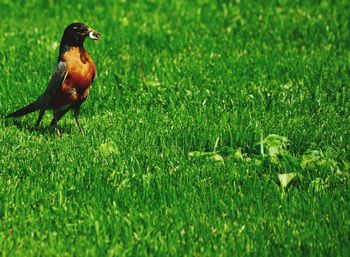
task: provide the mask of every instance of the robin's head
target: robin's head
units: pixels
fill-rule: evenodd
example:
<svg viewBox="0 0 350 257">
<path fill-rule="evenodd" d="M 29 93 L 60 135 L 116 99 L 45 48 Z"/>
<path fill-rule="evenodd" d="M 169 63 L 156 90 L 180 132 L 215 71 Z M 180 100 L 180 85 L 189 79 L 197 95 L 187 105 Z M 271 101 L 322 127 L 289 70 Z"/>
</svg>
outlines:
<svg viewBox="0 0 350 257">
<path fill-rule="evenodd" d="M 81 46 L 86 38 L 88 37 L 94 40 L 96 40 L 100 39 L 101 34 L 98 32 L 82 23 L 73 23 L 66 27 L 64 31 L 62 39 L 61 44 L 63 44 L 71 46 Z"/>
</svg>

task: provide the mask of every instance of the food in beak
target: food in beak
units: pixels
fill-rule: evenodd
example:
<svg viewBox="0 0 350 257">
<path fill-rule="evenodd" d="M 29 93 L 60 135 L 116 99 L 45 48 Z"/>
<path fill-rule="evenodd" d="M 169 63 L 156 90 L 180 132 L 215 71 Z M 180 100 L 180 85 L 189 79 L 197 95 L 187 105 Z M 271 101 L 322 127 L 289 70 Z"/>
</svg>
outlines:
<svg viewBox="0 0 350 257">
<path fill-rule="evenodd" d="M 102 35 L 98 32 L 94 31 L 90 31 L 89 33 L 89 37 L 94 40 L 96 40 L 100 39 L 100 35 Z"/>
</svg>

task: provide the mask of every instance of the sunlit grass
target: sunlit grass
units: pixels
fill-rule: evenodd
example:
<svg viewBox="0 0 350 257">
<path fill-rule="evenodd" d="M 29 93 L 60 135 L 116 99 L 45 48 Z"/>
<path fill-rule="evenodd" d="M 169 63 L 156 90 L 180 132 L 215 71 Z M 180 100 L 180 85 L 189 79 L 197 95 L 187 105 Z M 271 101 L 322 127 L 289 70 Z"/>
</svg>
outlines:
<svg viewBox="0 0 350 257">
<path fill-rule="evenodd" d="M 63 136 L 59 139 L 48 127 L 52 115 L 47 113 L 39 129 L 34 129 L 35 113 L 17 120 L 0 120 L 0 253 L 4 256 L 72 255 L 85 256 L 107 255 L 117 256 L 348 256 L 350 251 L 349 169 L 350 113 L 349 73 L 350 69 L 350 4 L 346 1 L 327 2 L 305 1 L 279 1 L 263 4 L 252 1 L 85 1 L 78 4 L 71 1 L 18 3 L 6 1 L 0 3 L 1 26 L 0 49 L 0 112 L 1 117 L 33 100 L 45 89 L 57 59 L 57 46 L 65 26 L 74 21 L 82 21 L 103 33 L 103 41 L 86 41 L 85 46 L 97 65 L 98 75 L 88 99 L 82 107 L 81 122 L 87 133 L 81 135 L 70 113 L 59 122 Z"/>
</svg>

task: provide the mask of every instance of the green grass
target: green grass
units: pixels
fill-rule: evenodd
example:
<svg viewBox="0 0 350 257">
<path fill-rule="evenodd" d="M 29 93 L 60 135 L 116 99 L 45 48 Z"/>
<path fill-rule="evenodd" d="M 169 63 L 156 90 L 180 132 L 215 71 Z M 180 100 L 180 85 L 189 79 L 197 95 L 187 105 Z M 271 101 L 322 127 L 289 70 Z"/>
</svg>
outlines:
<svg viewBox="0 0 350 257">
<path fill-rule="evenodd" d="M 15 120 L 0 120 L 0 252 L 2 256 L 249 256 L 349 256 L 350 250 L 350 162 L 350 5 L 348 1 L 272 1 L 267 2 L 210 0 L 194 1 L 85 1 L 78 4 L 71 1 L 22 1 L 0 1 L 0 54 L 0 115 L 3 116 L 33 100 L 45 89 L 57 58 L 58 44 L 65 26 L 74 21 L 82 21 L 103 33 L 103 41 L 86 41 L 85 46 L 97 65 L 98 76 L 82 109 L 81 122 L 86 131 L 84 135 L 80 134 L 70 113 L 59 124 L 63 135 L 60 139 L 47 127 L 52 115 L 46 115 L 39 129 L 33 129 L 37 113 Z M 278 174 L 297 173 L 295 178 L 286 188 L 279 185 Z M 277 141 L 269 142 L 270 134 L 276 134 Z M 259 144 L 263 138 L 264 156 Z M 147 79 L 142 81 L 142 71 Z"/>
</svg>

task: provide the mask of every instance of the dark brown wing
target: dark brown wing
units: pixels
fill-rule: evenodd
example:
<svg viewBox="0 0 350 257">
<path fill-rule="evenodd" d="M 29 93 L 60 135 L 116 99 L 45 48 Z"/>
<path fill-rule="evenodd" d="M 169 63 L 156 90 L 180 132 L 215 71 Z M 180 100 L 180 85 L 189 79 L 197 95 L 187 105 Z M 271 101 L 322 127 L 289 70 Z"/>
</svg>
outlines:
<svg viewBox="0 0 350 257">
<path fill-rule="evenodd" d="M 67 62 L 61 61 L 57 64 L 56 68 L 44 93 L 40 98 L 40 102 L 42 103 L 42 108 L 47 108 L 52 101 L 57 92 L 60 88 L 65 80 L 68 74 L 67 66 Z"/>
<path fill-rule="evenodd" d="M 57 65 L 53 75 L 52 76 L 46 90 L 43 95 L 40 96 L 38 100 L 41 106 L 39 115 L 36 124 L 37 127 L 41 121 L 44 114 L 46 110 L 49 106 L 55 96 L 57 92 L 61 87 L 65 80 L 68 74 L 67 65 L 67 63 L 63 61 L 59 61 Z"/>
</svg>

